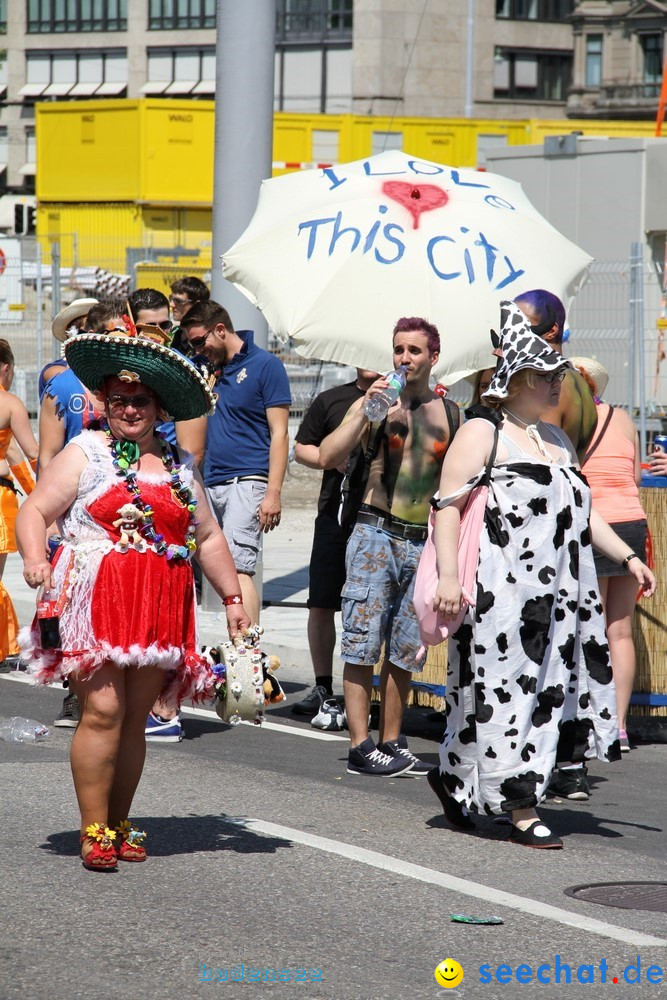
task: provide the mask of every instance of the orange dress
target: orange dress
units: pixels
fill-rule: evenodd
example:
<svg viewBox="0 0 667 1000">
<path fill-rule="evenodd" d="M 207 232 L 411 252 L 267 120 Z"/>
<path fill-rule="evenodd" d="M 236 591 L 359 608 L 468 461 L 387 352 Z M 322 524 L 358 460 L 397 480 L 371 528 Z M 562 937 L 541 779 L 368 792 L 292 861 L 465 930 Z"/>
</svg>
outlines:
<svg viewBox="0 0 667 1000">
<path fill-rule="evenodd" d="M 6 477 L 0 477 L 0 556 L 16 551 L 15 522 L 18 511 L 18 502 L 12 480 Z M 0 660 L 18 654 L 19 650 L 17 642 L 18 621 L 11 599 L 0 579 Z M 12 438 L 11 428 L 0 430 L 0 461 L 4 461 Z"/>
</svg>

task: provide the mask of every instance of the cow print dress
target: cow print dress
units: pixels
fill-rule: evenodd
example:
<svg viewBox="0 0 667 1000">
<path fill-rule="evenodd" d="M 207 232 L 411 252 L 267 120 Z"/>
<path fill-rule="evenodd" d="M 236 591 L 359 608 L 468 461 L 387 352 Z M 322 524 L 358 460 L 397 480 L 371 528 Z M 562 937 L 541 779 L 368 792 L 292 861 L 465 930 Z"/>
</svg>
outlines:
<svg viewBox="0 0 667 1000">
<path fill-rule="evenodd" d="M 608 761 L 620 758 L 614 687 L 589 531 L 590 491 L 582 475 L 572 466 L 562 432 L 549 424 L 549 430 L 562 449 L 563 459 L 553 463 L 535 459 L 500 431 L 499 443 L 505 446 L 508 457 L 492 469 L 479 554 L 476 603 L 450 641 L 447 683 L 447 728 L 439 753 L 444 783 L 454 798 L 472 810 L 494 815 L 536 806 L 544 794 L 555 763 L 560 725 L 576 716 L 588 734 L 588 754 Z M 471 489 L 483 472 L 454 495 L 439 500 L 442 507 Z"/>
</svg>

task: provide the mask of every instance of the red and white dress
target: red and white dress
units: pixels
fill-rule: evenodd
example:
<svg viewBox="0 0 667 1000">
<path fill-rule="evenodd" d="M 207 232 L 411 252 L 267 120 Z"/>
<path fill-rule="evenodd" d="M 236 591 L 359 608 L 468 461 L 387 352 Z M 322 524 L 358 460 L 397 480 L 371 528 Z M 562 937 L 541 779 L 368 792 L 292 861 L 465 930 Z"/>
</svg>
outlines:
<svg viewBox="0 0 667 1000">
<path fill-rule="evenodd" d="M 158 665 L 166 671 L 164 696 L 198 700 L 210 693 L 211 675 L 206 661 L 200 656 L 196 625 L 194 580 L 190 560 L 170 560 L 156 553 L 153 546 L 142 538 L 139 544 L 130 543 L 124 551 L 119 545 L 120 529 L 112 524 L 120 518 L 119 509 L 132 500 L 123 479 L 117 475 L 106 441 L 99 432 L 84 431 L 69 442 L 81 449 L 89 460 L 80 477 L 77 498 L 59 523 L 63 540 L 54 564 L 55 590 L 65 597 L 60 619 L 61 650 L 41 649 L 37 620 L 20 634 L 23 656 L 37 682 L 47 684 L 71 675 L 84 680 L 109 660 L 118 668 Z M 166 543 L 183 545 L 189 518 L 187 509 L 173 496 L 168 473 L 155 475 L 137 474 L 137 481 L 143 502 L 152 504 L 155 530 L 164 536 Z M 181 467 L 180 478 L 189 487 L 193 477 L 191 462 Z"/>
</svg>

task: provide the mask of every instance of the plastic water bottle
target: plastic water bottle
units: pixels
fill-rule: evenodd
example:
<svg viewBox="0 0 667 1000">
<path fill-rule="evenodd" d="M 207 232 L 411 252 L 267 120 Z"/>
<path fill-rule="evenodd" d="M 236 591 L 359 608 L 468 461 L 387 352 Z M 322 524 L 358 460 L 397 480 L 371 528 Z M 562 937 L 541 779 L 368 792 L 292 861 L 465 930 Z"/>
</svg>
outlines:
<svg viewBox="0 0 667 1000">
<path fill-rule="evenodd" d="M 58 599 L 55 591 L 44 586 L 39 593 L 37 601 L 37 616 L 40 634 L 41 649 L 59 649 L 61 645 L 59 622 Z"/>
<path fill-rule="evenodd" d="M 390 408 L 400 395 L 406 385 L 407 375 L 407 368 L 404 364 L 385 376 L 388 384 L 386 389 L 367 400 L 364 406 L 364 414 L 373 422 L 382 421 L 387 415 Z"/>
<path fill-rule="evenodd" d="M 19 743 L 39 741 L 46 739 L 49 735 L 49 729 L 41 723 L 34 720 L 21 717 L 13 717 L 8 719 L 0 720 L 0 739 L 8 743 Z"/>
</svg>

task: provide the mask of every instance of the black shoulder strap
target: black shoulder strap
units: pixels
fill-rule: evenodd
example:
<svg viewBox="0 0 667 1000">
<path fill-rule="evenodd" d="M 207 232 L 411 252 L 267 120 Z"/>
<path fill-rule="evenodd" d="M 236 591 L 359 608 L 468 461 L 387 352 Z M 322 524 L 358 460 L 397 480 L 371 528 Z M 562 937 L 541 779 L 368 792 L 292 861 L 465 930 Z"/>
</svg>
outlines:
<svg viewBox="0 0 667 1000">
<path fill-rule="evenodd" d="M 581 464 L 582 466 L 587 462 L 598 447 L 608 427 L 612 417 L 614 407 L 609 403 L 609 410 L 607 416 L 599 433 L 583 457 Z"/>
<path fill-rule="evenodd" d="M 370 472 L 370 468 L 373 461 L 377 456 L 383 437 L 387 437 L 384 433 L 387 420 L 386 415 L 380 423 L 371 423 L 369 430 L 369 435 L 367 445 L 364 454 L 364 466 L 362 476 L 359 485 L 359 494 L 363 497 Z"/>
<path fill-rule="evenodd" d="M 448 444 L 450 444 L 456 431 L 457 431 L 460 425 L 460 413 L 457 405 L 443 396 L 443 401 L 447 418 L 449 435 Z M 454 419 L 454 413 L 456 413 L 456 422 Z"/>
</svg>

